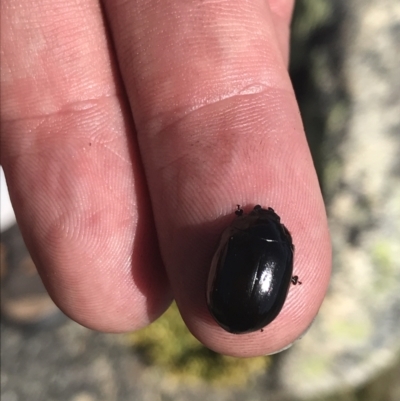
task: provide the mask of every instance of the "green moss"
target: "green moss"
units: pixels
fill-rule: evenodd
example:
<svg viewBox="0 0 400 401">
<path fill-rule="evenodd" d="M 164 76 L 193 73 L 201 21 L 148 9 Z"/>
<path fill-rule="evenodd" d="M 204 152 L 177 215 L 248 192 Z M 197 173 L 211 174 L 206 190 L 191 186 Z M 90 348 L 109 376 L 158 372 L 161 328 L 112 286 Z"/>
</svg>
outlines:
<svg viewBox="0 0 400 401">
<path fill-rule="evenodd" d="M 162 367 L 167 374 L 180 377 L 194 381 L 205 381 L 214 385 L 239 386 L 245 385 L 249 380 L 266 371 L 269 361 L 269 357 L 245 358 L 237 358 L 220 355 L 204 347 L 189 331 L 182 320 L 175 302 L 162 317 L 146 328 L 129 335 L 134 348 L 148 364 Z"/>
<path fill-rule="evenodd" d="M 372 250 L 372 257 L 374 265 L 378 272 L 376 281 L 375 286 L 375 290 L 383 290 L 387 291 L 388 287 L 397 284 L 393 278 L 395 270 L 393 260 L 393 256 L 395 253 L 390 243 L 382 240 L 376 243 Z"/>
<path fill-rule="evenodd" d="M 329 356 L 326 354 L 320 353 L 322 354 L 315 354 L 311 355 L 307 358 L 302 360 L 299 368 L 302 372 L 305 378 L 309 378 L 312 380 L 318 377 L 323 377 L 326 373 L 329 368 L 330 361 L 329 360 Z"/>
<path fill-rule="evenodd" d="M 327 161 L 325 167 L 323 177 L 325 185 L 325 189 L 326 193 L 332 194 L 338 186 L 340 181 L 342 177 L 343 166 L 338 159 L 332 159 Z"/>
<path fill-rule="evenodd" d="M 372 329 L 370 321 L 368 319 L 360 320 L 344 321 L 337 321 L 333 323 L 330 327 L 332 332 L 335 336 L 335 338 L 357 342 L 364 341 L 371 335 Z"/>
<path fill-rule="evenodd" d="M 333 6 L 331 2 L 326 0 L 321 0 L 317 1 L 313 0 L 304 0 L 298 3 L 296 11 L 298 18 L 294 19 L 292 29 L 295 36 L 299 38 L 304 38 L 308 36 L 311 31 L 327 23 L 332 14 L 332 8 Z"/>
<path fill-rule="evenodd" d="M 344 122 L 348 120 L 349 116 L 349 112 L 347 103 L 342 100 L 336 102 L 331 108 L 328 116 L 327 127 L 330 131 L 338 132 L 344 129 Z"/>
<path fill-rule="evenodd" d="M 390 274 L 392 271 L 392 262 L 391 258 L 392 252 L 390 245 L 388 242 L 381 241 L 376 244 L 372 252 L 374 262 L 379 269 L 380 269 L 382 273 L 386 273 Z"/>
</svg>

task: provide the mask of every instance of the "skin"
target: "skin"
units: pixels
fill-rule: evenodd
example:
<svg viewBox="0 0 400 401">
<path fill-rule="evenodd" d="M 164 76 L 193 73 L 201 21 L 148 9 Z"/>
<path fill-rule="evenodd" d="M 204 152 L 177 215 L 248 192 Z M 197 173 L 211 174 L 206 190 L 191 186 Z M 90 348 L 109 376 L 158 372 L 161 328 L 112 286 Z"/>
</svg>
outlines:
<svg viewBox="0 0 400 401">
<path fill-rule="evenodd" d="M 158 0 L 104 1 L 102 8 L 96 0 L 55 1 L 51 0 L 2 0 L 1 8 L 1 158 L 17 219 L 35 263 L 50 294 L 59 307 L 74 320 L 90 328 L 108 332 L 124 332 L 141 328 L 158 318 L 175 297 L 186 325 L 200 341 L 215 351 L 236 356 L 262 355 L 282 349 L 300 336 L 316 315 L 325 294 L 330 274 L 331 250 L 324 206 L 287 69 L 289 30 L 293 0 Z M 261 332 L 238 336 L 227 333 L 214 322 L 206 308 L 205 289 L 209 266 L 223 229 L 232 221 L 238 203 L 248 212 L 255 204 L 273 207 L 292 234 L 296 249 L 294 272 L 304 284 L 292 287 L 281 315 Z"/>
</svg>

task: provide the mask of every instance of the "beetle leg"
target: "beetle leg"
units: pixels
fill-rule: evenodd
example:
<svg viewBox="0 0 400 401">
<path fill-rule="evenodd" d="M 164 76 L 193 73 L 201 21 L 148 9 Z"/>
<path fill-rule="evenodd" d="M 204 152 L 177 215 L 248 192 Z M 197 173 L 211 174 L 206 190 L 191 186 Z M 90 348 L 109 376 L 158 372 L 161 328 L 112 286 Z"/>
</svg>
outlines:
<svg viewBox="0 0 400 401">
<path fill-rule="evenodd" d="M 299 284 L 300 286 L 302 283 L 301 281 L 300 283 L 298 276 L 296 275 L 297 276 L 293 276 L 291 279 L 292 284 L 295 285 Z"/>
<path fill-rule="evenodd" d="M 235 213 L 237 216 L 242 216 L 243 214 L 243 210 L 238 203 L 237 207 L 237 211 L 236 209 Z"/>
</svg>

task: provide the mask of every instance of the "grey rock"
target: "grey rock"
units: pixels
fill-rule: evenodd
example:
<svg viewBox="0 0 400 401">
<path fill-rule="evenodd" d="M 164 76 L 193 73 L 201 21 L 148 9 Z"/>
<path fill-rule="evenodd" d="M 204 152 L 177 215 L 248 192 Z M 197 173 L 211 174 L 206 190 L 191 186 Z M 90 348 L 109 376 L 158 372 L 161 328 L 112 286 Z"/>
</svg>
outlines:
<svg viewBox="0 0 400 401">
<path fill-rule="evenodd" d="M 320 141 L 320 174 L 325 196 L 333 245 L 333 273 L 329 291 L 318 316 L 308 334 L 282 357 L 279 376 L 283 393 L 302 399 L 354 388 L 363 384 L 399 360 L 400 346 L 400 3 L 392 0 L 354 0 L 335 2 L 337 22 L 337 30 L 326 47 L 314 48 L 311 63 L 315 93 L 320 96 L 326 119 L 323 137 Z M 325 25 L 332 22 L 329 18 L 325 18 Z M 326 14 L 332 16 L 332 10 Z"/>
</svg>

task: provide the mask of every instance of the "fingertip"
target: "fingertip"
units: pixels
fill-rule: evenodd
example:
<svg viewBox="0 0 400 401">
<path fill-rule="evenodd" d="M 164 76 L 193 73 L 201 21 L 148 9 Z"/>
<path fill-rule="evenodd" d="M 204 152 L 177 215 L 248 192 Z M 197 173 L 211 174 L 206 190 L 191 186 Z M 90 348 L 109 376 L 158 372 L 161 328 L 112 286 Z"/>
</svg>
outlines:
<svg viewBox="0 0 400 401">
<path fill-rule="evenodd" d="M 293 241 L 297 244 L 294 261 L 294 272 L 299 276 L 297 285 L 290 284 L 288 296 L 280 313 L 271 323 L 259 330 L 248 334 L 232 334 L 227 332 L 215 321 L 206 305 L 206 283 L 212 257 L 212 250 L 208 251 L 208 257 L 201 260 L 205 263 L 196 275 L 195 270 L 190 278 L 186 277 L 186 291 L 179 294 L 177 302 L 185 321 L 193 335 L 209 348 L 222 354 L 238 357 L 250 357 L 276 353 L 293 343 L 306 332 L 317 315 L 327 290 L 329 282 L 331 265 L 331 250 L 329 234 L 325 219 L 320 220 L 318 228 L 314 227 L 315 223 L 310 216 L 312 229 L 307 230 L 299 229 L 288 221 L 288 227 L 293 227 L 292 233 Z M 226 227 L 226 219 L 217 219 L 216 223 Z M 231 219 L 235 219 L 233 208 Z M 311 236 L 310 231 L 317 231 Z M 189 254 L 194 255 L 194 250 Z M 214 242 L 218 245 L 218 239 Z M 314 237 L 314 241 L 309 239 Z"/>
</svg>

